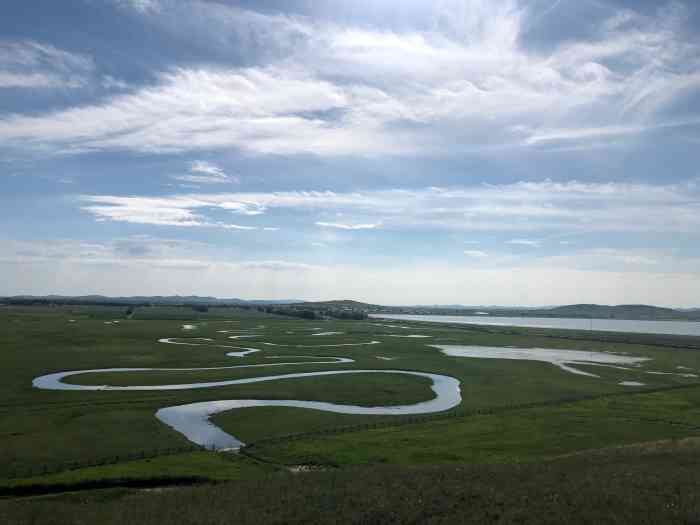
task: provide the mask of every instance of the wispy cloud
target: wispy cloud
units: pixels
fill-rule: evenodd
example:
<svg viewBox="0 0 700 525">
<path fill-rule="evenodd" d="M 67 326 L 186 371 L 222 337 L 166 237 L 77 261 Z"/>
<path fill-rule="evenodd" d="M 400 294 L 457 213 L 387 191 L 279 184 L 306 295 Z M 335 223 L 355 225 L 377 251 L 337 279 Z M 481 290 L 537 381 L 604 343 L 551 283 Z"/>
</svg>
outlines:
<svg viewBox="0 0 700 525">
<path fill-rule="evenodd" d="M 104 75 L 101 79 L 100 83 L 102 87 L 108 90 L 123 90 L 128 88 L 129 86 L 127 83 L 110 75 Z"/>
<path fill-rule="evenodd" d="M 628 135 L 637 135 L 645 132 L 684 127 L 700 126 L 700 117 L 686 119 L 667 122 L 662 122 L 646 125 L 609 126 L 586 128 L 542 129 L 533 132 L 524 142 L 527 145 L 536 145 L 545 143 L 579 141 L 593 139 L 602 139 L 614 137 L 622 137 Z M 698 75 L 698 84 L 700 87 L 700 75 Z"/>
<path fill-rule="evenodd" d="M 511 244 L 535 247 L 539 241 L 528 236 L 535 232 L 540 235 L 544 232 L 567 234 L 579 232 L 695 232 L 700 230 L 700 187 L 693 181 L 682 184 L 659 185 L 648 184 L 560 182 L 543 181 L 451 188 L 399 189 L 341 193 L 336 192 L 200 193 L 156 197 L 92 195 L 82 197 L 83 209 L 98 219 L 147 224 L 188 226 L 217 225 L 218 221 L 209 216 L 209 210 L 224 210 L 236 215 L 255 217 L 264 215 L 270 210 L 284 211 L 300 218 L 316 214 L 315 224 L 328 229 L 351 230 L 371 229 L 404 230 L 502 231 L 521 232 L 525 236 L 513 238 Z M 353 222 L 328 219 L 339 213 L 353 218 Z"/>
<path fill-rule="evenodd" d="M 246 226 L 234 224 L 226 223 L 220 223 L 222 222 L 214 223 L 205 222 L 200 225 L 204 226 L 215 227 L 219 227 L 224 229 L 235 230 L 244 230 L 242 231 L 251 230 L 255 230 L 259 228 L 253 226 Z"/>
<path fill-rule="evenodd" d="M 333 223 L 329 222 L 317 221 L 315 224 L 322 227 L 338 229 L 345 230 L 359 230 L 376 229 L 382 225 L 377 223 L 367 224 L 359 224 Z"/>
<path fill-rule="evenodd" d="M 0 41 L 0 88 L 64 88 L 69 89 L 82 87 L 87 83 L 88 79 L 94 68 L 94 64 L 91 58 L 86 55 L 73 53 L 60 49 L 50 45 L 30 40 L 20 41 Z"/>
<path fill-rule="evenodd" d="M 485 258 L 489 256 L 486 252 L 478 250 L 464 250 L 464 254 L 469 257 L 474 258 Z"/>
<path fill-rule="evenodd" d="M 172 178 L 181 181 L 202 184 L 219 184 L 236 183 L 240 182 L 238 177 L 226 174 L 223 169 L 209 162 L 199 160 L 191 163 L 188 175 L 173 175 Z"/>
<path fill-rule="evenodd" d="M 541 245 L 541 241 L 529 239 L 512 239 L 505 242 L 511 245 L 516 245 L 532 247 L 538 247 Z"/>
<path fill-rule="evenodd" d="M 94 196 L 82 197 L 82 201 L 93 203 L 82 208 L 95 216 L 97 221 L 111 221 L 162 226 L 195 227 L 211 227 L 232 230 L 256 230 L 257 226 L 235 224 L 211 220 L 191 210 L 208 206 L 206 202 L 189 199 L 150 198 L 130 197 Z"/>
<path fill-rule="evenodd" d="M 538 54 L 524 47 L 521 38 L 529 8 L 514 0 L 495 2 L 472 0 L 450 18 L 454 27 L 399 32 L 310 21 L 300 17 L 268 16 L 214 3 L 163 3 L 157 23 L 185 23 L 204 37 L 214 23 L 221 33 L 239 38 L 223 45 L 244 46 L 255 35 L 256 48 L 270 50 L 266 63 L 244 68 L 188 67 L 162 73 L 154 84 L 92 104 L 36 115 L 12 115 L 0 120 L 0 141 L 18 148 L 37 147 L 72 153 L 99 150 L 132 150 L 144 152 L 179 152 L 233 148 L 257 154 L 371 155 L 442 154 L 491 148 L 494 143 L 513 148 L 559 141 L 575 142 L 614 136 L 622 138 L 653 128 L 662 121 L 658 113 L 684 93 L 700 84 L 700 50 L 696 44 L 682 39 L 678 9 L 667 10 L 652 18 L 632 13 L 620 24 L 617 10 L 586 39 L 572 40 Z M 128 3 L 145 13 L 158 4 L 152 1 L 134 0 Z"/>
<path fill-rule="evenodd" d="M 248 269 L 257 269 L 277 271 L 308 271 L 320 269 L 322 266 L 294 262 L 275 260 L 268 260 L 266 261 L 250 261 L 239 263 L 238 264 L 241 268 Z"/>
<path fill-rule="evenodd" d="M 159 12 L 161 8 L 161 4 L 159 0 L 111 0 L 118 6 L 127 9 L 132 9 L 139 13 L 144 14 Z"/>
</svg>

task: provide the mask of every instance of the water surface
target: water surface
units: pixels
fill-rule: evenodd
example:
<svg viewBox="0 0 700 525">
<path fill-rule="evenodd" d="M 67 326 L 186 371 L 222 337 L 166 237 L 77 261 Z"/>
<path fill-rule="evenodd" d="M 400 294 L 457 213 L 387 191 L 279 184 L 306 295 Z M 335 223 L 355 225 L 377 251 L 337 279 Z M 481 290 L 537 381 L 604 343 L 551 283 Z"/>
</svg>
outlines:
<svg viewBox="0 0 700 525">
<path fill-rule="evenodd" d="M 594 365 L 611 366 L 617 368 L 624 368 L 620 365 L 634 366 L 651 359 L 644 357 L 638 357 L 604 352 L 540 348 L 493 347 L 485 346 L 459 345 L 430 345 L 446 355 L 456 357 L 519 360 L 540 361 L 549 363 L 563 370 L 574 374 L 595 377 L 599 376 L 575 368 L 570 365 Z"/>
<path fill-rule="evenodd" d="M 420 321 L 446 323 L 543 328 L 604 331 L 635 333 L 662 334 L 700 336 L 700 322 L 678 321 L 647 321 L 604 319 L 561 318 L 513 317 L 467 316 L 390 314 L 369 314 L 373 318 L 391 320 Z"/>
</svg>

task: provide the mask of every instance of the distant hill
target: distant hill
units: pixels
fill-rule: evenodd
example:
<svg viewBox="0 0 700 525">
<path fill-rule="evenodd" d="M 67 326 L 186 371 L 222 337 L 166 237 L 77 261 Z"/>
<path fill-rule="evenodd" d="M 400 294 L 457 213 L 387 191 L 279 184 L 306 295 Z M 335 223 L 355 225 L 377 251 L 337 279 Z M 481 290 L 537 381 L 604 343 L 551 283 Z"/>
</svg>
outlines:
<svg viewBox="0 0 700 525">
<path fill-rule="evenodd" d="M 700 309 L 687 309 L 683 310 L 646 305 L 619 305 L 575 304 L 550 307 L 533 308 L 529 307 L 461 307 L 457 308 L 449 307 L 385 307 L 379 312 L 370 312 L 375 313 L 451 315 L 472 316 L 470 315 L 487 315 L 493 317 L 537 317 L 570 318 L 614 319 L 625 320 L 677 320 L 700 321 Z"/>
<path fill-rule="evenodd" d="M 22 295 L 0 298 L 4 302 L 12 304 L 43 303 L 72 304 L 113 304 L 136 305 L 146 304 L 155 305 L 190 305 L 194 304 L 211 305 L 245 305 L 286 304 L 300 303 L 300 300 L 246 300 L 238 298 L 219 298 L 208 296 L 142 296 L 112 297 L 100 295 L 70 296 L 53 295 L 44 296 Z"/>
<path fill-rule="evenodd" d="M 669 308 L 665 308 L 647 305 L 621 305 L 613 306 L 590 304 L 577 304 L 552 308 L 547 310 L 548 315 L 555 315 L 563 317 L 582 317 L 605 318 L 632 319 L 675 319 L 688 312 L 683 312 Z"/>
<path fill-rule="evenodd" d="M 554 308 L 554 306 L 540 306 L 536 307 L 530 306 L 510 306 L 488 305 L 473 305 L 451 304 L 436 304 L 432 305 L 419 305 L 409 306 L 409 308 L 423 308 L 442 309 L 465 310 L 486 310 L 490 311 L 503 310 L 540 310 Z M 402 309 L 406 307 L 398 307 Z"/>
</svg>

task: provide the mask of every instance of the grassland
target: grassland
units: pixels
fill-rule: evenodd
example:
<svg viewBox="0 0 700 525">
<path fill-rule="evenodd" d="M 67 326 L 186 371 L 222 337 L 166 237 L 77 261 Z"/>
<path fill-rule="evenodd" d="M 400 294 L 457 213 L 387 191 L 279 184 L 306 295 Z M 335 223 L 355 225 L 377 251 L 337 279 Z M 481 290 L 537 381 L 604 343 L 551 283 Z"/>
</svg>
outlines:
<svg viewBox="0 0 700 525">
<path fill-rule="evenodd" d="M 570 456 L 538 463 L 401 467 L 379 466 L 297 474 L 269 473 L 248 479 L 189 488 L 132 490 L 115 489 L 0 501 L 0 522 L 10 525 L 22 525 L 30 523 L 55 524 L 153 525 L 167 523 L 190 525 L 248 524 L 271 523 L 279 524 L 336 523 L 372 524 L 505 523 L 540 524 L 582 523 L 597 524 L 631 524 L 696 523 L 700 515 L 700 455 L 697 441 L 685 440 L 609 450 L 598 454 Z"/>
<path fill-rule="evenodd" d="M 493 492 L 507 476 L 540 477 L 543 487 L 564 475 L 573 506 L 590 477 L 626 467 L 638 473 L 640 490 L 652 490 L 661 480 L 682 483 L 683 490 L 698 483 L 689 468 L 673 473 L 680 461 L 697 462 L 697 446 L 675 446 L 697 435 L 700 424 L 700 385 L 697 378 L 680 376 L 681 371 L 700 371 L 700 354 L 695 340 L 665 336 L 658 346 L 655 337 L 433 325 L 401 322 L 410 329 L 398 329 L 376 321 L 303 321 L 225 307 L 198 312 L 176 307 L 155 307 L 127 316 L 124 307 L 0 307 L 0 370 L 6 372 L 0 385 L 0 493 L 7 497 L 33 493 L 85 488 L 227 481 L 231 485 L 180 490 L 197 505 L 212 497 L 223 497 L 224 507 L 252 523 L 261 490 L 269 495 L 296 485 L 286 466 L 309 465 L 333 471 L 305 474 L 305 494 L 289 495 L 289 513 L 278 507 L 275 519 L 303 520 L 302 498 L 319 498 L 323 483 L 344 488 L 358 505 L 383 498 L 387 505 L 444 479 L 445 488 L 434 502 L 468 497 L 472 507 L 493 513 L 498 506 Z M 189 372 L 141 372 L 75 375 L 69 382 L 100 385 L 159 384 L 217 380 L 323 370 L 360 369 L 415 370 L 449 375 L 461 381 L 463 403 L 448 414 L 426 417 L 355 416 L 280 407 L 249 408 L 216 415 L 213 423 L 252 445 L 244 455 L 186 451 L 189 441 L 153 417 L 160 407 L 217 399 L 303 399 L 370 406 L 414 403 L 433 397 L 423 378 L 389 374 L 354 374 L 180 391 L 43 391 L 31 387 L 32 378 L 49 372 L 117 367 L 178 368 L 231 366 L 238 364 L 270 364 L 272 355 L 300 365 Z M 617 352 L 652 358 L 635 371 L 579 366 L 601 377 L 576 376 L 543 362 L 446 357 L 428 344 L 460 344 L 551 348 Z M 60 512 L 51 518 L 41 502 L 11 501 L 0 504 L 0 521 L 28 519 L 60 523 Z M 226 357 L 224 347 L 158 344 L 162 337 L 207 337 L 219 344 L 263 349 L 244 358 Z M 109 492 L 105 509 L 121 512 L 145 497 L 128 491 Z M 620 452 L 615 447 L 653 442 L 671 443 L 658 454 Z M 339 364 L 304 364 L 297 356 L 348 356 L 356 362 Z M 169 493 L 148 495 L 149 504 L 135 506 L 155 513 L 156 505 L 171 505 Z M 372 472 L 374 495 L 361 496 L 353 487 L 368 476 Z M 221 330 L 253 330 L 260 338 L 230 340 Z M 409 506 L 396 520 L 420 522 L 426 516 Z M 690 516 L 694 501 L 680 504 L 664 516 Z M 248 508 L 223 495 L 225 490 L 248 493 Z M 478 479 L 474 494 L 457 494 L 464 479 Z M 88 504 L 93 522 L 110 523 L 106 513 Z M 59 500 L 67 521 L 75 502 L 69 498 Z M 395 512 L 374 502 L 381 523 Z M 404 490 L 392 489 L 397 480 L 417 479 Z M 133 523 L 157 523 L 145 515 L 133 515 Z M 643 388 L 620 386 L 620 381 L 643 381 Z M 313 337 L 313 328 L 341 334 Z M 414 333 L 431 336 L 424 339 L 391 337 Z M 317 347 L 375 341 L 378 345 Z M 456 519 L 448 505 L 439 519 Z M 564 512 L 565 504 L 551 501 L 553 512 Z M 89 502 L 102 502 L 102 491 L 88 497 Z M 583 477 L 570 476 L 570 468 L 580 469 Z M 527 483 L 532 497 L 543 492 Z M 195 330 L 183 330 L 182 324 L 195 324 Z M 656 465 L 658 477 L 652 480 L 652 466 Z M 525 497 L 510 488 L 512 498 Z M 639 505 L 626 502 L 632 513 Z M 652 370 L 675 375 L 651 375 Z M 600 497 L 589 487 L 590 498 Z"/>
</svg>

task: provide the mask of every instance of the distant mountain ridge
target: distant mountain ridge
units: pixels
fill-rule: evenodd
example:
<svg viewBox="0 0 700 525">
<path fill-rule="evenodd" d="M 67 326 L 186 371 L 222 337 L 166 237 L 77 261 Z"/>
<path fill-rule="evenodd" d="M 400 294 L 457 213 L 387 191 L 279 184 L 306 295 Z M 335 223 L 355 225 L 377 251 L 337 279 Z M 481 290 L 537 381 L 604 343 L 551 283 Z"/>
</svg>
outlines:
<svg viewBox="0 0 700 525">
<path fill-rule="evenodd" d="M 382 313 L 410 314 L 453 315 L 469 316 L 473 315 L 499 317 L 537 317 L 570 318 L 610 319 L 627 320 L 670 320 L 700 321 L 700 309 L 677 309 L 640 304 L 622 305 L 573 304 L 549 307 L 461 307 L 457 308 L 425 307 L 387 307 Z"/>
<path fill-rule="evenodd" d="M 212 305 L 247 305 L 270 304 L 290 304 L 302 302 L 294 299 L 286 300 L 246 300 L 238 298 L 220 298 L 209 296 L 121 296 L 115 297 L 99 295 L 69 296 L 51 294 L 46 296 L 20 295 L 5 297 L 0 297 L 0 301 L 17 302 L 29 302 L 33 301 L 42 302 L 68 302 L 76 304 L 82 303 L 95 304 L 123 304 L 127 305 L 136 304 L 179 305 L 203 304 Z"/>
</svg>

